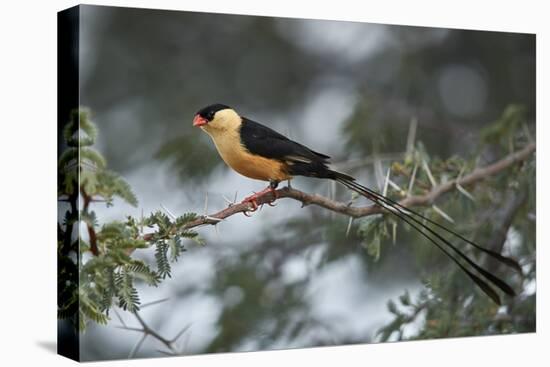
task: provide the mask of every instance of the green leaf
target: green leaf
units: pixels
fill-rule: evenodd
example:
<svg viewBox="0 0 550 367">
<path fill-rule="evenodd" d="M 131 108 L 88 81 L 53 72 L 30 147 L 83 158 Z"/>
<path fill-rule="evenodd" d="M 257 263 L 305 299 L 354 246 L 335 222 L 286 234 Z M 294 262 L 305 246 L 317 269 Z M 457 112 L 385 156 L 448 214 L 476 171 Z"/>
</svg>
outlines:
<svg viewBox="0 0 550 367">
<path fill-rule="evenodd" d="M 78 162 L 79 154 L 79 152 L 77 148 L 68 148 L 63 151 L 59 157 L 58 164 L 58 169 L 61 171 L 65 171 L 67 170 L 70 163 L 73 162 L 75 163 Z"/>
<path fill-rule="evenodd" d="M 363 238 L 364 238 L 374 230 L 382 220 L 383 216 L 382 214 L 376 214 L 374 215 L 368 216 L 360 220 L 358 228 L 358 235 Z"/>
<path fill-rule="evenodd" d="M 113 196 L 117 196 L 132 206 L 137 207 L 138 201 L 129 184 L 124 179 L 114 172 L 106 170 L 96 172 L 96 177 L 97 187 L 96 194 L 102 196 L 105 200 L 110 200 Z"/>
<path fill-rule="evenodd" d="M 79 152 L 80 158 L 80 163 L 84 165 L 89 164 L 93 165 L 97 169 L 104 169 L 106 166 L 106 161 L 104 157 L 100 153 L 95 150 L 91 148 L 81 147 Z"/>
<path fill-rule="evenodd" d="M 73 147 L 78 147 L 78 134 L 79 122 L 79 113 L 78 109 L 71 110 L 71 115 L 69 121 L 65 126 L 63 132 L 64 139 L 68 146 Z"/>
<path fill-rule="evenodd" d="M 182 244 L 181 242 L 181 238 L 179 236 L 175 236 L 175 237 L 168 240 L 168 244 L 170 249 L 170 261 L 174 262 L 177 261 L 181 253 L 185 251 L 185 249 Z"/>
<path fill-rule="evenodd" d="M 166 241 L 161 240 L 156 243 L 155 255 L 155 259 L 157 264 L 157 272 L 162 279 L 164 279 L 167 277 L 171 277 L 171 268 L 170 263 L 168 259 L 167 253 L 169 247 Z"/>
<path fill-rule="evenodd" d="M 380 257 L 380 250 L 381 244 L 380 237 L 376 236 L 366 245 L 367 247 L 367 251 L 368 255 L 374 258 L 374 261 L 378 261 Z"/>
<path fill-rule="evenodd" d="M 177 216 L 175 223 L 177 227 L 182 227 L 188 223 L 196 219 L 197 218 L 197 214 L 195 213 L 187 213 L 183 215 L 178 217 Z"/>
<path fill-rule="evenodd" d="M 95 141 L 97 137 L 98 133 L 96 125 L 89 119 L 90 113 L 90 109 L 80 107 L 79 112 L 79 126 L 81 130 L 85 132 L 87 136 L 86 140 L 81 139 L 81 146 L 83 146 L 82 142 L 84 141 L 87 145 L 92 145 Z"/>
<path fill-rule="evenodd" d="M 135 312 L 139 310 L 139 305 L 140 303 L 138 293 L 133 284 L 133 279 L 131 273 L 127 269 L 123 269 L 117 274 L 115 274 L 115 284 L 119 301 L 119 307 L 130 312 Z"/>
<path fill-rule="evenodd" d="M 399 315 L 399 312 L 395 303 L 393 300 L 389 300 L 387 303 L 387 305 L 388 311 L 395 315 Z"/>
<path fill-rule="evenodd" d="M 109 317 L 101 311 L 100 306 L 91 299 L 86 292 L 82 286 L 81 288 L 79 301 L 79 305 L 80 311 L 82 316 L 95 322 L 99 324 L 107 324 Z"/>
<path fill-rule="evenodd" d="M 408 289 L 404 294 L 399 297 L 400 302 L 405 306 L 407 306 L 411 305 L 411 301 L 409 291 L 408 293 Z"/>
<path fill-rule="evenodd" d="M 526 110 L 525 106 L 516 104 L 510 104 L 505 109 L 499 119 L 481 131 L 481 136 L 483 140 L 489 143 L 498 143 L 505 146 L 508 144 L 508 137 L 513 135 L 515 132 L 525 120 L 526 116 Z"/>
</svg>

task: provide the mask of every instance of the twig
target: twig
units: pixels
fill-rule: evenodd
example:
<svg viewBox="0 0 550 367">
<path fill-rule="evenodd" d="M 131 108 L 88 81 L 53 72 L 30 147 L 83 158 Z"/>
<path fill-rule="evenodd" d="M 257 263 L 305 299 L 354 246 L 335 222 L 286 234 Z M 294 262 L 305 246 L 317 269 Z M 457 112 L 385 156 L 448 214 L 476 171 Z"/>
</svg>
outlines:
<svg viewBox="0 0 550 367">
<path fill-rule="evenodd" d="M 138 340 L 130 352 L 128 358 L 133 358 L 137 353 L 143 344 L 146 338 L 150 336 L 156 339 L 166 346 L 171 352 L 162 352 L 172 355 L 180 354 L 181 352 L 176 347 L 175 342 L 190 328 L 190 324 L 182 328 L 172 339 L 168 339 L 160 335 L 147 324 L 139 314 L 138 312 L 133 312 L 134 317 L 135 316 L 141 327 L 128 327 L 115 309 L 115 312 L 122 326 L 116 326 L 116 328 L 143 333 L 142 337 Z M 143 304 L 140 308 L 143 308 L 165 302 L 168 298 L 158 300 Z"/>
<path fill-rule="evenodd" d="M 149 334 L 145 333 L 142 336 L 134 346 L 130 352 L 128 356 L 128 359 L 134 358 L 136 354 Z"/>
<path fill-rule="evenodd" d="M 99 256 L 99 250 L 97 244 L 97 235 L 94 228 L 93 224 L 86 222 L 86 226 L 89 236 L 90 250 L 94 256 Z M 88 208 L 91 201 L 92 197 L 87 194 L 84 190 L 84 186 L 85 185 L 81 184 L 80 190 L 83 200 L 83 207 L 82 212 L 88 215 Z"/>
<path fill-rule="evenodd" d="M 142 318 L 139 314 L 138 312 L 134 312 L 134 315 L 142 327 L 142 331 L 145 335 L 149 335 L 160 341 L 162 343 L 173 352 L 177 352 L 173 346 L 171 341 L 165 338 L 149 327 Z"/>
<path fill-rule="evenodd" d="M 536 144 L 532 143 L 520 150 L 488 166 L 477 168 L 469 174 L 460 178 L 451 180 L 434 187 L 431 191 L 423 195 L 409 196 L 400 201 L 399 204 L 405 207 L 424 206 L 431 206 L 438 197 L 456 188 L 457 184 L 461 186 L 468 186 L 500 172 L 519 162 L 526 160 L 536 149 Z M 288 187 L 276 190 L 277 199 L 289 198 L 301 202 L 303 207 L 309 205 L 316 205 L 331 211 L 355 218 L 359 218 L 384 212 L 384 208 L 374 205 L 359 207 L 355 207 L 346 202 L 339 202 L 317 194 L 310 194 Z M 184 225 L 181 229 L 189 229 L 204 225 L 213 225 L 233 215 L 250 211 L 253 207 L 251 203 L 246 202 L 233 205 L 216 213 L 202 216 Z M 257 204 L 261 205 L 273 201 L 275 198 L 272 193 L 267 193 L 258 198 Z M 152 239 L 152 234 L 146 234 L 143 239 L 148 240 Z"/>
<path fill-rule="evenodd" d="M 140 305 L 140 309 L 141 309 L 154 305 L 158 304 L 163 303 L 169 300 L 169 298 L 164 298 L 162 299 L 146 303 L 144 303 Z"/>
<path fill-rule="evenodd" d="M 526 202 L 528 196 L 525 190 L 515 192 L 514 190 L 509 190 L 503 205 L 502 209 L 498 215 L 494 216 L 493 223 L 493 227 L 494 229 L 493 234 L 487 245 L 491 249 L 499 253 L 501 252 L 507 239 L 509 230 L 513 222 L 515 217 Z M 493 272 L 497 267 L 498 263 L 494 261 L 490 261 L 488 269 Z"/>
</svg>

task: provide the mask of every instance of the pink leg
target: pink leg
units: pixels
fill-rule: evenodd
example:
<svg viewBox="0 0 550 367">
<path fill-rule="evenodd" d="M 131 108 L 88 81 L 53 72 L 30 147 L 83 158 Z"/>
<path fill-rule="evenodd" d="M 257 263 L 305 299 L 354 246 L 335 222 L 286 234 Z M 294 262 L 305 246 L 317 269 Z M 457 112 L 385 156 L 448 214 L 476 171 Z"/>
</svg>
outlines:
<svg viewBox="0 0 550 367">
<path fill-rule="evenodd" d="M 253 209 L 249 211 L 253 212 L 257 210 L 258 209 L 258 205 L 257 200 L 262 196 L 268 193 L 272 193 L 274 195 L 274 199 L 268 203 L 268 205 L 273 206 L 275 205 L 271 204 L 278 198 L 277 192 L 276 192 L 275 188 L 271 185 L 265 189 L 252 195 L 245 198 L 241 203 L 250 203 L 253 205 Z M 248 217 L 248 215 L 245 211 L 245 215 L 247 215 Z"/>
</svg>

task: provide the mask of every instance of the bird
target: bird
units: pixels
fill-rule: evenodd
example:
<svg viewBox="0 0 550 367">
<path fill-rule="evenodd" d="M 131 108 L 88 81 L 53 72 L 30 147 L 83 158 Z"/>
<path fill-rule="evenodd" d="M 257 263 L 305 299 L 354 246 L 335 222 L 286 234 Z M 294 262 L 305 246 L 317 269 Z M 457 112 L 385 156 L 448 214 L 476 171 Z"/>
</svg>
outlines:
<svg viewBox="0 0 550 367">
<path fill-rule="evenodd" d="M 494 286 L 511 297 L 515 296 L 515 290 L 501 279 L 479 265 L 443 235 L 451 236 L 465 243 L 521 273 L 521 268 L 516 260 L 479 245 L 460 234 L 421 214 L 361 184 L 353 176 L 330 169 L 330 157 L 294 141 L 266 126 L 240 115 L 233 108 L 221 103 L 215 103 L 202 108 L 194 115 L 193 126 L 198 127 L 209 135 L 223 161 L 236 172 L 248 178 L 269 182 L 267 188 L 245 198 L 242 202 L 252 204 L 252 212 L 258 208 L 257 199 L 268 193 L 273 193 L 273 201 L 277 200 L 276 189 L 281 181 L 289 181 L 296 176 L 302 176 L 335 181 L 371 201 L 409 225 L 452 260 L 483 292 L 497 304 L 501 305 L 501 299 Z"/>
</svg>

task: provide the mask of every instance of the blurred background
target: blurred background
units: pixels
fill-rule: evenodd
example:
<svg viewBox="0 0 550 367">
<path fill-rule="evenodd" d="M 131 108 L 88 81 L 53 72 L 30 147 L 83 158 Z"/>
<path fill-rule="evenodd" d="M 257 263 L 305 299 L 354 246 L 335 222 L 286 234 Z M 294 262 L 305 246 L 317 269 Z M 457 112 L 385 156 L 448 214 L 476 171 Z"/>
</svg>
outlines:
<svg viewBox="0 0 550 367">
<path fill-rule="evenodd" d="M 526 126 L 535 134 L 535 35 L 309 20 L 87 6 L 81 6 L 80 53 L 80 104 L 90 108 L 100 133 L 98 149 L 106 156 L 110 168 L 125 176 L 141 202 L 137 209 L 116 201 L 112 208 L 94 207 L 101 222 L 149 213 L 164 206 L 174 214 L 214 212 L 226 207 L 226 198 L 239 200 L 266 185 L 243 177 L 224 166 L 208 136 L 192 126 L 193 115 L 202 107 L 215 102 L 230 105 L 243 115 L 263 123 L 327 155 L 366 185 L 379 189 L 389 162 L 402 159 L 412 121 L 417 121 L 416 137 L 430 154 L 445 159 L 456 154 L 468 158 L 478 153 L 480 131 L 501 116 L 508 104 L 524 105 Z M 140 315 L 157 331 L 168 339 L 187 328 L 179 341 L 182 354 L 277 349 L 380 341 L 379 330 L 395 319 L 387 303 L 408 291 L 413 299 L 424 289 L 424 278 L 454 269 L 448 260 L 434 253 L 424 239 L 398 227 L 397 242 L 384 241 L 378 260 L 368 254 L 355 221 L 348 231 L 348 219 L 315 207 L 301 208 L 298 202 L 282 199 L 275 208 L 266 207 L 249 218 L 235 215 L 215 227 L 200 228 L 206 247 L 191 244 L 174 268 L 173 276 L 158 288 L 140 287 L 142 302 L 167 301 L 144 308 Z M 125 358 L 142 335 L 115 328 L 121 322 L 114 317 L 108 326 L 91 325 L 80 340 L 83 360 Z M 535 331 L 534 286 L 533 281 L 521 291 L 526 300 L 509 329 L 478 328 L 459 333 L 421 334 L 425 337 L 437 337 Z M 520 254 L 534 255 L 534 220 L 527 222 L 527 213 L 511 225 L 506 243 Z M 293 187 L 349 201 L 350 192 L 318 180 L 297 178 Z M 418 337 L 429 320 L 421 313 L 401 333 L 387 338 L 393 340 Z M 137 353 L 136 357 L 162 356 L 160 342 L 149 337 Z M 502 152 L 491 150 L 484 152 L 484 163 L 499 158 Z M 499 208 L 489 203 L 473 212 L 498 213 Z M 129 325 L 137 325 L 133 316 L 119 312 Z M 147 259 L 154 255 L 144 250 L 138 256 Z M 480 218 L 463 218 L 470 224 Z"/>
</svg>

